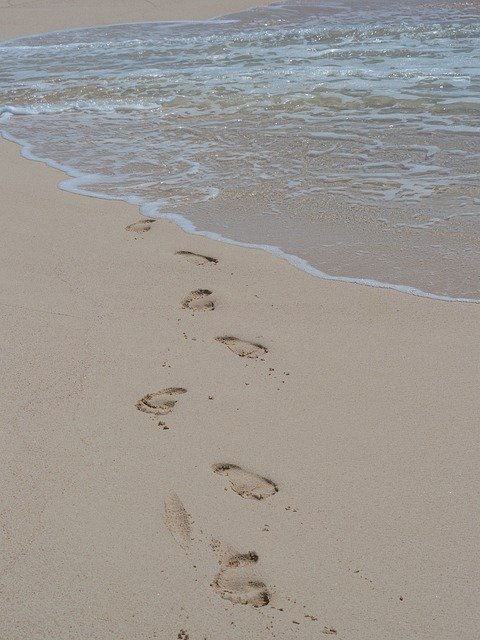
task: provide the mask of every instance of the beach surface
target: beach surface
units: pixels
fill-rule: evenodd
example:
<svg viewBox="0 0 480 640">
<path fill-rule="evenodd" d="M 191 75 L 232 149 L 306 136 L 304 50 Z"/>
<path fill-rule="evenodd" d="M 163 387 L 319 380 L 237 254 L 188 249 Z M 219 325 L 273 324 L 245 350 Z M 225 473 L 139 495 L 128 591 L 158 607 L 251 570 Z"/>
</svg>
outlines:
<svg viewBox="0 0 480 640">
<path fill-rule="evenodd" d="M 322 281 L 263 251 L 238 247 L 187 234 L 168 221 L 146 222 L 132 205 L 70 194 L 57 188 L 63 173 L 21 157 L 18 145 L 1 140 L 0 171 L 2 176 L 1 291 L 2 390 L 0 459 L 2 498 L 0 514 L 0 640 L 135 640 L 153 638 L 164 640 L 315 640 L 329 636 L 345 640 L 459 640 L 478 636 L 480 584 L 479 506 L 480 356 L 479 305 L 437 301 L 359 285 Z M 0 2 L 0 37 L 116 22 L 207 18 L 252 6 L 241 0 L 164 3 L 157 1 L 10 2 Z"/>
</svg>

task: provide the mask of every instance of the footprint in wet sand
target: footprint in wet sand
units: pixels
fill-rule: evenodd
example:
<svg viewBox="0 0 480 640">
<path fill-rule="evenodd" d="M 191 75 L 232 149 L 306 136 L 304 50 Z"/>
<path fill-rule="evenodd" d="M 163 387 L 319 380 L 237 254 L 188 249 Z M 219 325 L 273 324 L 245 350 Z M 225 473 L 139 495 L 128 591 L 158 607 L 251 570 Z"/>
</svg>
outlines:
<svg viewBox="0 0 480 640">
<path fill-rule="evenodd" d="M 232 352 L 241 357 L 256 358 L 260 357 L 268 352 L 267 348 L 260 344 L 248 342 L 232 336 L 222 336 L 215 338 L 215 340 L 227 346 Z"/>
<path fill-rule="evenodd" d="M 188 549 L 191 543 L 191 530 L 190 517 L 181 501 L 175 492 L 171 492 L 164 502 L 164 520 L 168 530 L 176 541 L 184 550 Z"/>
<path fill-rule="evenodd" d="M 223 463 L 212 465 L 213 472 L 217 474 L 227 476 L 234 491 L 243 498 L 262 500 L 271 496 L 278 492 L 278 487 L 274 482 L 255 473 L 246 470 L 235 464 Z"/>
<path fill-rule="evenodd" d="M 157 416 L 161 415 L 165 415 L 171 412 L 177 401 L 179 395 L 186 393 L 186 388 L 174 387 L 172 388 L 168 388 L 143 396 L 136 404 L 136 408 L 144 412 L 152 414 Z"/>
<path fill-rule="evenodd" d="M 151 229 L 152 224 L 156 222 L 156 219 L 146 218 L 126 226 L 126 230 L 131 232 L 138 233 L 145 233 Z"/>
<path fill-rule="evenodd" d="M 184 257 L 190 262 L 198 266 L 201 266 L 209 264 L 218 264 L 218 259 L 200 254 L 195 253 L 188 251 L 177 251 L 176 254 Z"/>
<path fill-rule="evenodd" d="M 208 310 L 215 310 L 215 299 L 213 296 L 213 292 L 207 289 L 199 289 L 194 291 L 193 291 L 187 296 L 186 296 L 182 302 L 182 307 L 195 311 L 199 310 L 203 311 Z"/>
<path fill-rule="evenodd" d="M 218 541 L 213 541 L 212 547 L 220 557 L 220 569 L 211 584 L 214 591 L 221 597 L 235 604 L 249 605 L 258 608 L 267 605 L 270 600 L 270 593 L 264 582 L 255 578 L 252 574 L 251 569 L 258 561 L 258 555 L 253 551 L 241 554 L 223 549 Z"/>
</svg>

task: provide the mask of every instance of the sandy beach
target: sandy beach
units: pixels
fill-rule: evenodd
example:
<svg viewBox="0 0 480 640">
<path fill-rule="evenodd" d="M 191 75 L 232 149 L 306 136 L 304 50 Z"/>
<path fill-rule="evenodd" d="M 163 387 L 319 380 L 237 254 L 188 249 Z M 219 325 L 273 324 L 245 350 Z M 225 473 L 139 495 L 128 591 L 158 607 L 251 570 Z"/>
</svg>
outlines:
<svg viewBox="0 0 480 640">
<path fill-rule="evenodd" d="M 241 248 L 185 233 L 172 223 L 142 219 L 137 209 L 124 203 L 74 195 L 58 189 L 63 173 L 21 157 L 18 145 L 0 140 L 2 186 L 1 283 L 2 390 L 1 429 L 0 640 L 248 640 L 316 640 L 329 636 L 344 640 L 458 640 L 478 638 L 480 585 L 479 502 L 480 357 L 479 306 L 420 298 L 393 291 L 318 279 L 263 251 Z M 208 18 L 253 5 L 243 0 L 164 3 L 158 0 L 57 2 L 0 2 L 0 38 L 64 28 L 117 22 Z"/>
</svg>

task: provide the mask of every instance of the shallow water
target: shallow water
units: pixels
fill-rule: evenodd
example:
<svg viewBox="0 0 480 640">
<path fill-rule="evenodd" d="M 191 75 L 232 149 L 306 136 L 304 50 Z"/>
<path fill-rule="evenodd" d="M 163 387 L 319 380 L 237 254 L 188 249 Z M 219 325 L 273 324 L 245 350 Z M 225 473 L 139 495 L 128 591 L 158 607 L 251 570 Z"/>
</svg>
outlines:
<svg viewBox="0 0 480 640">
<path fill-rule="evenodd" d="M 0 44 L 0 109 L 3 134 L 23 145 L 25 154 L 65 169 L 73 178 L 62 183 L 66 189 L 139 203 L 148 215 L 171 217 L 188 228 L 254 245 L 266 245 L 316 275 L 393 285 L 405 290 L 458 299 L 480 299 L 480 46 L 480 3 L 402 1 L 393 7 L 384 1 L 300 2 L 274 5 L 208 22 L 131 24 L 39 35 Z"/>
</svg>

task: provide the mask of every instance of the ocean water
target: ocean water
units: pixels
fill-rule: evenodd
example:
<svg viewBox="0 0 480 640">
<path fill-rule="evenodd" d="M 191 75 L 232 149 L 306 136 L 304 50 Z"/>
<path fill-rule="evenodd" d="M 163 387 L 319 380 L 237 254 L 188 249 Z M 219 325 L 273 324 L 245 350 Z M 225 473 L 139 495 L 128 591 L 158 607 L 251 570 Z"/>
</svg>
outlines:
<svg viewBox="0 0 480 640">
<path fill-rule="evenodd" d="M 60 185 L 71 191 L 140 204 L 145 215 L 171 218 L 190 231 L 271 250 L 318 276 L 394 287 L 419 295 L 479 301 L 480 291 L 480 3 L 404 0 L 392 4 L 383 0 L 291 1 L 208 21 L 130 24 L 42 34 L 0 43 L 0 127 L 4 136 L 21 144 L 25 155 L 65 170 L 71 176 Z"/>
</svg>

